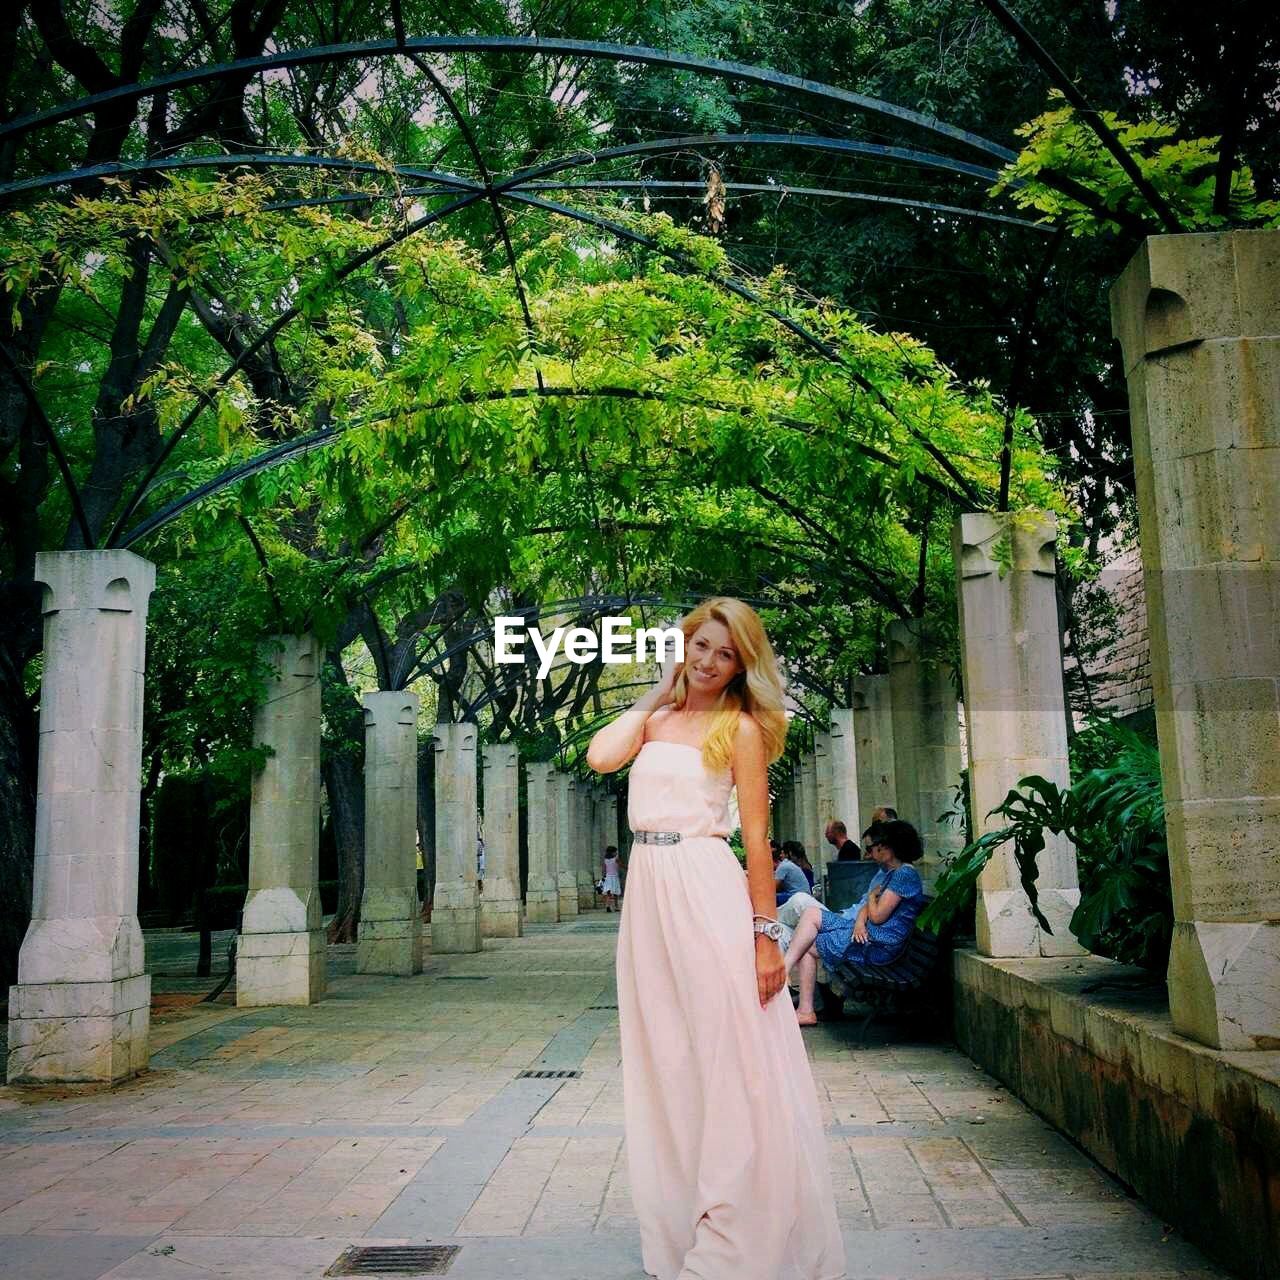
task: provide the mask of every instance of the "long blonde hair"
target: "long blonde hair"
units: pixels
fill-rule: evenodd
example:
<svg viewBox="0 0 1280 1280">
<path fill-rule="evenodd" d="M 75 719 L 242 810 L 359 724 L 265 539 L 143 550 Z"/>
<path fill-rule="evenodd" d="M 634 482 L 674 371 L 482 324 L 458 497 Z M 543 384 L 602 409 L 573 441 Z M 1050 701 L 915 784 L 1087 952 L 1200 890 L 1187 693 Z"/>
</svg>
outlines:
<svg viewBox="0 0 1280 1280">
<path fill-rule="evenodd" d="M 744 668 L 730 680 L 720 694 L 703 748 L 703 759 L 708 770 L 731 769 L 739 715 L 745 711 L 754 718 L 761 729 L 767 762 L 771 763 L 782 754 L 787 731 L 783 689 L 776 658 L 758 614 L 748 605 L 733 597 L 713 597 L 696 606 L 680 623 L 687 647 L 697 630 L 710 619 L 727 627 Z M 688 698 L 688 679 L 683 668 L 673 686 L 673 703 L 678 710 Z"/>
</svg>

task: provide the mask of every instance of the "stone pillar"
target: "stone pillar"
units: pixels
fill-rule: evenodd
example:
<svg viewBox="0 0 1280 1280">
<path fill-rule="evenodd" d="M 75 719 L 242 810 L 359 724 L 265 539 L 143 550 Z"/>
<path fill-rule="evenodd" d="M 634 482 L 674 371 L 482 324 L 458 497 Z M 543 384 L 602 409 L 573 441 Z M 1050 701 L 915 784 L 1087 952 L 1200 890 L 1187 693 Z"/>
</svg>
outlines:
<svg viewBox="0 0 1280 1280">
<path fill-rule="evenodd" d="M 423 971 L 422 924 L 416 888 L 417 840 L 417 735 L 418 695 L 405 691 L 380 691 L 363 694 L 365 734 L 365 879 L 361 905 L 356 958 L 356 972 L 407 976 Z"/>
<path fill-rule="evenodd" d="M 855 677 L 853 693 L 853 717 L 858 789 L 862 812 L 859 820 L 863 828 L 870 823 L 872 812 L 883 806 L 903 809 L 898 801 L 890 678 L 886 673 Z"/>
<path fill-rule="evenodd" d="M 1056 518 L 1048 512 L 1014 515 L 965 514 L 953 529 L 969 759 L 969 787 L 975 836 L 1001 828 L 1004 822 L 987 816 L 1025 776 L 1038 775 L 1065 789 L 1069 784 L 1068 747 L 1055 584 Z M 978 882 L 976 923 L 979 953 L 999 957 L 1082 954 L 1068 926 L 1079 901 L 1075 851 L 1065 838 L 1049 836 L 1038 858 L 1037 904 L 1053 930 L 1046 934 L 1037 924 L 1021 884 L 1011 846 L 1001 849 L 988 863 Z M 1006 542 L 1007 554 L 995 555 L 995 547 Z"/>
<path fill-rule="evenodd" d="M 36 557 L 35 581 L 43 586 L 44 643 L 39 725 L 39 749 L 32 917 L 19 952 L 17 984 L 10 988 L 7 1072 L 9 1083 L 117 1082 L 147 1067 L 150 979 L 145 973 L 143 941 L 137 918 L 141 742 L 146 616 L 155 578 L 155 566 L 128 551 L 43 552 Z"/>
<path fill-rule="evenodd" d="M 530 923 L 555 923 L 559 920 L 557 872 L 557 837 L 555 773 L 550 762 L 535 763 L 526 765 L 528 820 L 528 885 L 526 897 L 527 916 Z"/>
<path fill-rule="evenodd" d="M 817 842 L 815 849 L 809 851 L 810 861 L 818 877 L 822 877 L 827 862 L 835 855 L 835 851 L 825 838 L 825 833 L 828 823 L 836 816 L 834 798 L 834 770 L 830 732 L 816 731 L 814 735 L 815 776 L 816 780 L 816 815 L 815 834 Z"/>
<path fill-rule="evenodd" d="M 574 780 L 575 808 L 575 838 L 574 851 L 579 897 L 579 912 L 592 910 L 595 906 L 594 875 L 595 802 L 593 785 L 583 780 Z"/>
<path fill-rule="evenodd" d="M 519 772 L 518 747 L 513 743 L 487 744 L 483 749 L 486 845 L 486 868 L 483 894 L 480 901 L 482 937 L 522 937 L 521 902 L 519 875 L 519 827 L 518 798 Z"/>
<path fill-rule="evenodd" d="M 1129 388 L 1139 520 L 1175 919 L 1168 978 L 1173 1027 L 1185 1036 L 1226 1051 L 1280 1047 L 1280 597 L 1280 235 L 1275 230 L 1149 237 L 1112 290 L 1113 327 L 1122 347 Z"/>
<path fill-rule="evenodd" d="M 771 836 L 780 841 L 793 838 L 792 833 L 794 829 L 794 795 L 790 769 L 778 787 L 771 814 Z"/>
<path fill-rule="evenodd" d="M 436 879 L 431 926 L 431 940 L 433 953 L 473 953 L 482 950 L 477 885 L 477 779 L 476 775 L 477 725 L 470 723 L 436 724 L 435 729 L 436 761 L 435 792 Z"/>
<path fill-rule="evenodd" d="M 920 623 L 895 620 L 888 627 L 896 784 L 899 816 L 917 827 L 926 849 L 918 868 L 927 888 L 931 887 L 945 859 L 964 846 L 963 821 L 958 817 L 942 821 L 942 815 L 954 810 L 962 766 L 956 691 L 951 667 L 920 656 Z"/>
<path fill-rule="evenodd" d="M 811 750 L 804 753 L 801 758 L 801 830 L 799 837 L 812 864 L 818 871 L 821 861 L 821 821 L 818 808 L 818 768 L 816 751 Z"/>
<path fill-rule="evenodd" d="M 785 839 L 797 840 L 803 843 L 805 830 L 804 805 L 804 775 L 802 757 L 792 766 L 790 784 L 792 825 Z"/>
<path fill-rule="evenodd" d="M 271 747 L 273 753 L 253 780 L 251 797 L 249 883 L 236 959 L 237 1006 L 308 1005 L 321 999 L 326 985 L 326 963 L 319 882 L 320 756 L 321 712 L 320 670 L 323 652 L 313 635 L 274 636 L 263 645 L 263 655 L 271 671 L 263 701 L 254 712 L 253 742 Z"/>
<path fill-rule="evenodd" d="M 829 737 L 832 773 L 832 815 L 845 823 L 849 837 L 857 844 L 862 827 L 860 819 L 861 807 L 858 786 L 856 745 L 853 712 L 851 708 L 833 708 L 831 712 L 831 730 Z"/>
<path fill-rule="evenodd" d="M 575 821 L 573 779 L 567 774 L 557 771 L 553 776 L 556 807 L 556 862 L 559 899 L 558 913 L 561 920 L 573 918 L 579 914 L 578 878 L 575 858 Z"/>
</svg>

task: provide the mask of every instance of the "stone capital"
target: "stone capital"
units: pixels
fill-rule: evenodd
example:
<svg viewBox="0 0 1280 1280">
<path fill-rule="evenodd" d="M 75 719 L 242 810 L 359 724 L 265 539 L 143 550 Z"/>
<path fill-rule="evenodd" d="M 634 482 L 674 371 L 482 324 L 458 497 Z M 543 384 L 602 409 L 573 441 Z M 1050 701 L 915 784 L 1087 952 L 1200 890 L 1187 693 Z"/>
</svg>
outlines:
<svg viewBox="0 0 1280 1280">
<path fill-rule="evenodd" d="M 45 615 L 72 610 L 97 610 L 128 613 L 137 612 L 145 613 L 155 582 L 155 565 L 126 549 L 45 552 L 37 553 L 33 579 L 44 587 L 42 611 Z"/>
<path fill-rule="evenodd" d="M 967 513 L 960 516 L 953 527 L 952 536 L 955 566 L 961 580 L 1005 571 L 1028 572 L 1051 578 L 1056 575 L 1055 555 L 1057 520 L 1053 513 L 1044 510 L 1012 513 Z M 995 552 L 1001 539 L 1008 539 L 1008 552 L 1003 558 Z"/>
<path fill-rule="evenodd" d="M 1273 230 L 1240 230 L 1227 232 L 1151 236 L 1146 239 L 1112 287 L 1110 295 L 1113 333 L 1121 345 L 1126 377 L 1146 360 L 1181 347 L 1220 337 L 1265 337 L 1280 333 L 1280 299 L 1273 285 L 1280 269 L 1280 236 Z"/>
</svg>

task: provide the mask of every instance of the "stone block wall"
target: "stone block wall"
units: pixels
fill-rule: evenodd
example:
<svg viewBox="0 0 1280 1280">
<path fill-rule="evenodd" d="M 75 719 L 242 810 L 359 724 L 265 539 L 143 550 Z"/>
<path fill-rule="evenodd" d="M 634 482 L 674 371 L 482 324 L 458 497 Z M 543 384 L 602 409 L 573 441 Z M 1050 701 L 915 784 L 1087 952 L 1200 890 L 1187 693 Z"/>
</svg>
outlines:
<svg viewBox="0 0 1280 1280">
<path fill-rule="evenodd" d="M 955 955 L 955 1036 L 962 1050 L 1124 1182 L 1191 1241 L 1249 1280 L 1280 1278 L 1280 1051 L 1223 1052 L 1174 1034 L 1162 985 L 1136 986 L 1142 971 L 1093 956 L 1076 959 L 992 959 L 965 950 Z"/>
</svg>

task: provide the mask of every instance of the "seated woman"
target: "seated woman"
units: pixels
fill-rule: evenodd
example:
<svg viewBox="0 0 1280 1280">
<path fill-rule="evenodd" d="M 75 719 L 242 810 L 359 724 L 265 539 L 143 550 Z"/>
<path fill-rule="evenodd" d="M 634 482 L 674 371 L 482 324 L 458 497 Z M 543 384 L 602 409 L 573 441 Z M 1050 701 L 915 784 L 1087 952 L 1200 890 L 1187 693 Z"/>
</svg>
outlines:
<svg viewBox="0 0 1280 1280">
<path fill-rule="evenodd" d="M 815 904 L 803 911 L 786 951 L 785 960 L 788 971 L 799 964 L 799 1001 L 796 1015 L 801 1026 L 815 1025 L 814 994 L 816 978 L 816 951 L 829 971 L 841 964 L 886 965 L 896 958 L 905 946 L 925 899 L 923 883 L 912 864 L 923 855 L 919 834 L 909 823 L 896 820 L 883 823 L 875 835 L 870 854 L 880 867 L 853 916 L 837 914 Z"/>
</svg>

